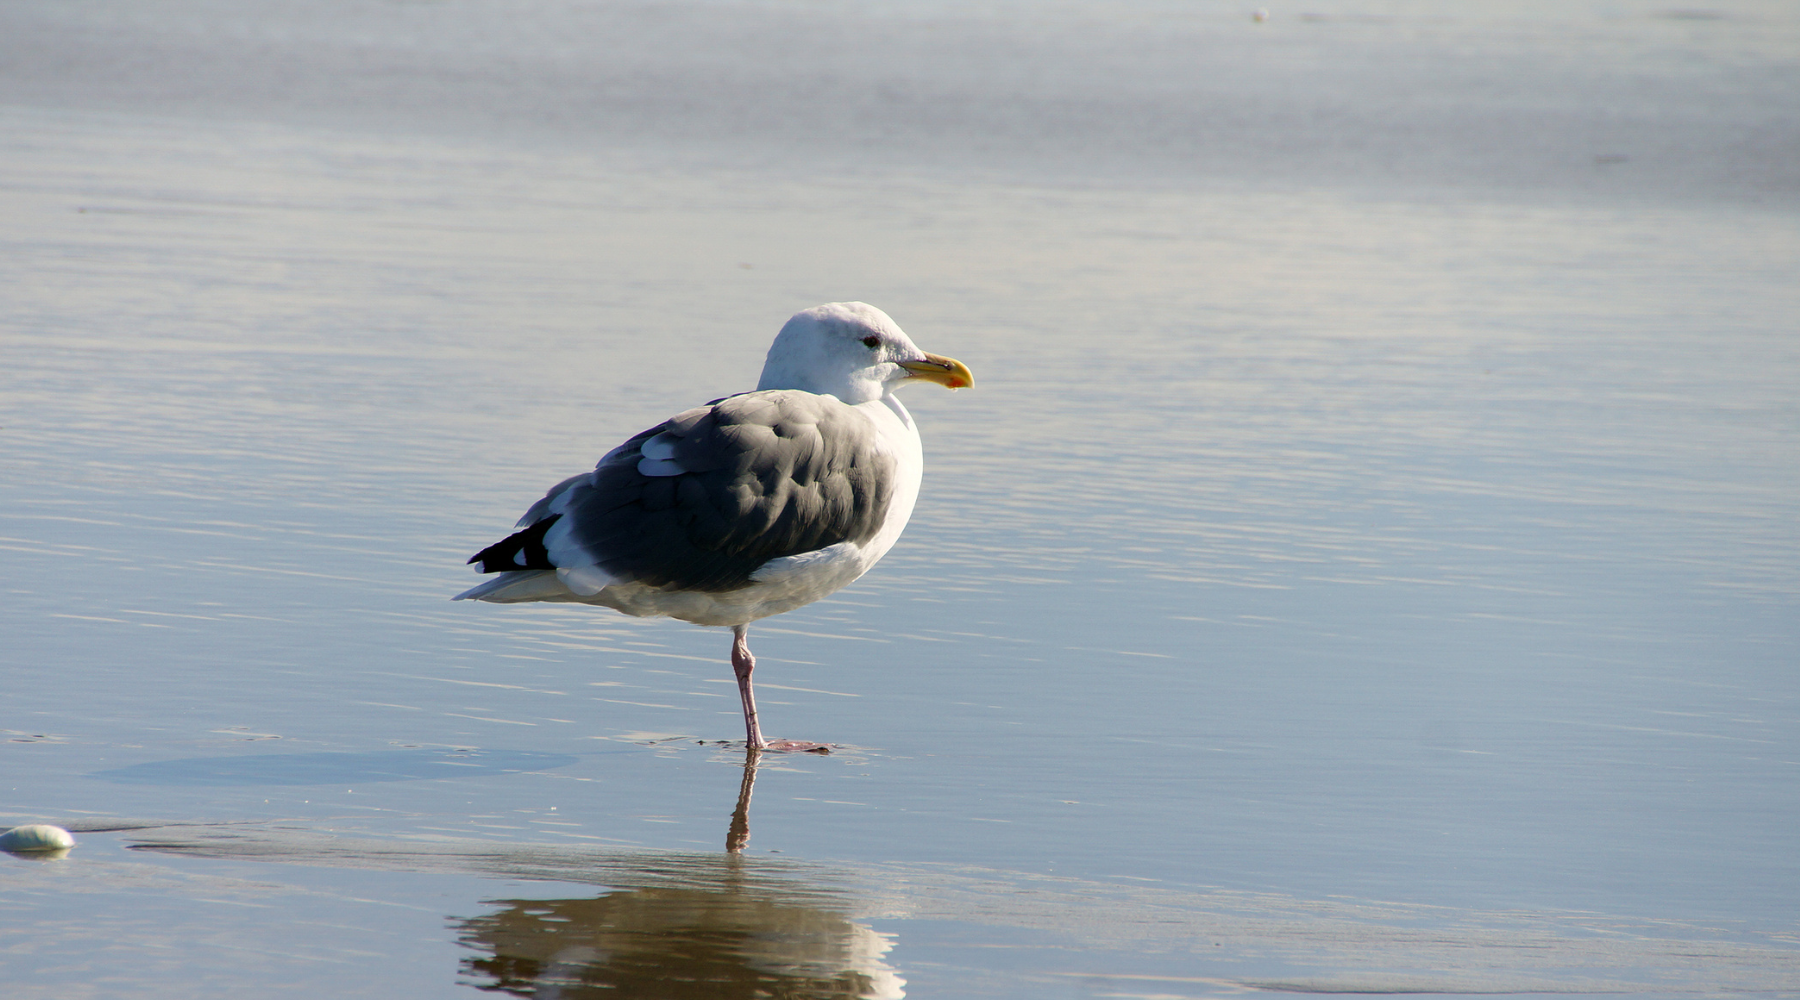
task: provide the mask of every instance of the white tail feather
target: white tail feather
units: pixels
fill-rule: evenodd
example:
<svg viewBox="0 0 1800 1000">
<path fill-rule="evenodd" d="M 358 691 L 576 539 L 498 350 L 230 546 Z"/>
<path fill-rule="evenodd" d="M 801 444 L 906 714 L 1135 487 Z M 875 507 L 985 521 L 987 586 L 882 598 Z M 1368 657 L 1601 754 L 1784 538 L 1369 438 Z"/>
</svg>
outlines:
<svg viewBox="0 0 1800 1000">
<path fill-rule="evenodd" d="M 500 603 L 566 599 L 572 596 L 553 571 L 549 570 L 505 571 L 496 577 L 455 596 L 452 600 L 472 599 Z"/>
</svg>

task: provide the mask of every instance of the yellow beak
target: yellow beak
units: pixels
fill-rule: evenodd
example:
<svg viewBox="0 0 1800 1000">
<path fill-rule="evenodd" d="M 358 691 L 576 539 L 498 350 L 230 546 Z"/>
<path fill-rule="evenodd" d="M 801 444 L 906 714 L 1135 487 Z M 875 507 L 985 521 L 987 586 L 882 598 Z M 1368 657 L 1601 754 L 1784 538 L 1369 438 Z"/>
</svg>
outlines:
<svg viewBox="0 0 1800 1000">
<path fill-rule="evenodd" d="M 955 359 L 927 353 L 923 361 L 903 361 L 898 364 L 910 372 L 908 380 L 922 380 L 936 383 L 950 389 L 970 387 L 973 383 L 973 376 L 967 366 Z"/>
</svg>

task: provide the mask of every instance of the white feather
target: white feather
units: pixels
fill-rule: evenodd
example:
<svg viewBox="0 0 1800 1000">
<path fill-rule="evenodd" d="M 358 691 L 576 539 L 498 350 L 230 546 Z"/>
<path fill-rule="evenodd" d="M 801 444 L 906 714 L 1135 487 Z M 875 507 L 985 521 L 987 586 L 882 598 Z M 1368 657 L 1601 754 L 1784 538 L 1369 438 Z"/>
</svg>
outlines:
<svg viewBox="0 0 1800 1000">
<path fill-rule="evenodd" d="M 559 567 L 556 571 L 557 577 L 568 590 L 582 597 L 593 597 L 617 581 L 594 565 L 578 565 L 574 566 Z"/>
<path fill-rule="evenodd" d="M 665 433 L 653 436 L 644 442 L 639 449 L 641 455 L 647 459 L 668 461 L 675 458 L 675 439 Z"/>
<path fill-rule="evenodd" d="M 455 596 L 452 600 L 480 600 L 496 603 L 510 603 L 559 599 L 556 595 L 567 595 L 568 591 L 550 570 L 509 571 Z"/>
<path fill-rule="evenodd" d="M 638 462 L 637 469 L 640 474 L 653 477 L 661 477 L 681 475 L 688 471 L 685 467 L 672 460 L 654 459 L 646 457 Z"/>
</svg>

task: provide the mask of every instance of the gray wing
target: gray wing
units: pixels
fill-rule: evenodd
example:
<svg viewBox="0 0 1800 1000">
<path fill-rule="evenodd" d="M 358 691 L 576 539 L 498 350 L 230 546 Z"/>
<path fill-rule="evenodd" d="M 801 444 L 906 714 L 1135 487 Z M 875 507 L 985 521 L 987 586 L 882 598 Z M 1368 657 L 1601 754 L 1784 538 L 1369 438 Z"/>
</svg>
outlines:
<svg viewBox="0 0 1800 1000">
<path fill-rule="evenodd" d="M 755 570 L 771 559 L 812 551 L 847 541 L 866 542 L 878 533 L 891 503 L 896 462 L 876 449 L 874 424 L 837 399 L 796 390 L 770 390 L 729 397 L 683 413 L 637 435 L 606 456 L 593 473 L 564 482 L 532 510 L 536 522 L 514 536 L 523 545 L 542 541 L 556 513 L 569 519 L 568 536 L 608 576 L 659 587 L 717 592 L 744 587 Z M 494 569 L 520 569 L 531 564 L 521 557 L 517 562 L 494 560 Z M 550 565 L 566 561 L 540 548 Z"/>
</svg>

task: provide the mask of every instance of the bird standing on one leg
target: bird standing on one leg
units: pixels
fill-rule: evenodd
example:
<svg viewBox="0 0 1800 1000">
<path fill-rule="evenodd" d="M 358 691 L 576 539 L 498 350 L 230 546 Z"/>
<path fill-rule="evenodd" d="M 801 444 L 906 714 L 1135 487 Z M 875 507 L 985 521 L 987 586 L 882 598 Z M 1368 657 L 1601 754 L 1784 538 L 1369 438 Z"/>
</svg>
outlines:
<svg viewBox="0 0 1800 1000">
<path fill-rule="evenodd" d="M 750 749 L 815 749 L 819 744 L 764 740 L 757 720 L 751 678 L 755 663 L 747 644 L 748 623 L 819 600 L 856 580 L 891 548 L 908 521 L 919 490 L 924 460 L 918 430 L 893 391 L 907 382 L 928 381 L 953 389 L 972 385 L 972 374 L 960 361 L 922 352 L 883 311 L 854 301 L 830 304 L 799 312 L 784 326 L 770 348 L 757 389 L 692 408 L 627 440 L 602 458 L 594 470 L 558 483 L 517 522 L 520 530 L 469 559 L 483 572 L 501 575 L 454 598 L 495 602 L 560 601 L 603 605 L 633 616 L 664 616 L 734 630 L 732 661 L 742 700 Z"/>
</svg>

